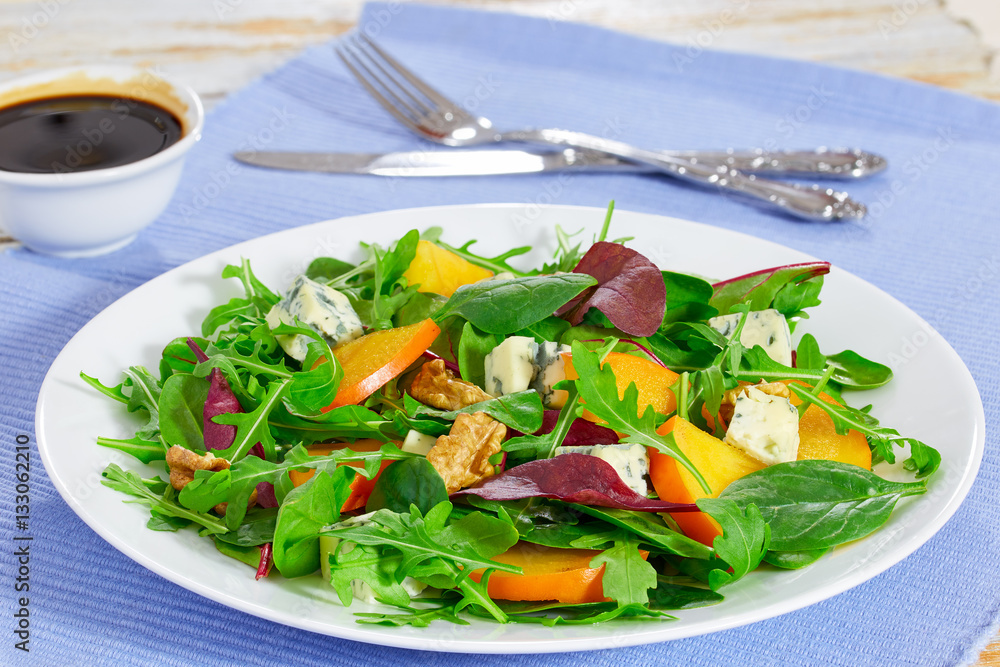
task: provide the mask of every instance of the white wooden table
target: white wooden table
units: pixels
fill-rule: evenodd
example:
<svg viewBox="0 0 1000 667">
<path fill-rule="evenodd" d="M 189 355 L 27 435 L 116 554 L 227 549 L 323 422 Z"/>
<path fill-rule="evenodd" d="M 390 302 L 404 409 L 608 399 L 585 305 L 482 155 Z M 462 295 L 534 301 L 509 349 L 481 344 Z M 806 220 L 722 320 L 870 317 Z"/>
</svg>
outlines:
<svg viewBox="0 0 1000 667">
<path fill-rule="evenodd" d="M 1000 32 L 1000 0 L 423 0 L 435 4 L 482 8 L 595 24 L 674 43 L 811 60 L 915 79 L 1000 102 Z M 115 62 L 154 67 L 187 82 L 203 97 L 208 107 L 313 44 L 324 42 L 354 26 L 364 0 L 172 0 L 158 3 L 129 0 L 0 0 L 0 81 L 40 69 L 84 63 Z M 1000 666 L 1000 637 L 982 654 L 980 665 Z"/>
</svg>

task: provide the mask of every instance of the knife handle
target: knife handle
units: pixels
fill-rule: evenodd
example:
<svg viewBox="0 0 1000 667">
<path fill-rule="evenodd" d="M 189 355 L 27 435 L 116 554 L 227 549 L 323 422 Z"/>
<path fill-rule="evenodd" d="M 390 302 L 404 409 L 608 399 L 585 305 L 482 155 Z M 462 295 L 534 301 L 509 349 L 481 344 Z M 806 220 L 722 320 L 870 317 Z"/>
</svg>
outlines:
<svg viewBox="0 0 1000 667">
<path fill-rule="evenodd" d="M 804 219 L 823 222 L 862 218 L 867 211 L 864 205 L 851 199 L 847 193 L 817 186 L 807 186 L 770 180 L 723 165 L 712 165 L 671 156 L 662 152 L 641 149 L 625 143 L 576 132 L 555 129 L 508 132 L 498 135 L 497 139 L 585 149 L 609 154 L 625 160 L 645 165 L 685 181 L 717 189 L 720 193 L 737 193 L 767 207 L 779 209 L 788 214 Z"/>
<path fill-rule="evenodd" d="M 812 150 L 767 151 L 763 149 L 748 149 L 744 150 L 730 149 L 723 151 L 658 151 L 668 158 L 688 160 L 693 163 L 716 167 L 723 166 L 743 172 L 775 175 L 780 174 L 812 177 L 841 178 L 861 178 L 881 172 L 887 167 L 887 161 L 881 156 L 858 149 L 841 148 L 835 149 L 823 147 Z"/>
</svg>

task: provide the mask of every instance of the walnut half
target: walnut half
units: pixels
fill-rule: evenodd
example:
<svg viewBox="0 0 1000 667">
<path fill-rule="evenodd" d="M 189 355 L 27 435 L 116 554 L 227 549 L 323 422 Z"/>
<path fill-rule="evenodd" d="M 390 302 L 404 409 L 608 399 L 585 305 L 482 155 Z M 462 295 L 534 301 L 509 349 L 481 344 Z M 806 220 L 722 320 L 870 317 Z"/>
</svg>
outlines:
<svg viewBox="0 0 1000 667">
<path fill-rule="evenodd" d="M 490 457 L 499 452 L 506 433 L 506 426 L 481 412 L 471 414 L 460 414 L 455 421 L 448 435 L 440 436 L 434 446 L 427 455 L 427 459 L 445 481 L 446 489 L 449 494 L 471 485 L 494 474 L 494 467 L 489 461 Z"/>
<path fill-rule="evenodd" d="M 198 470 L 207 470 L 215 472 L 230 468 L 230 463 L 225 458 L 217 458 L 210 452 L 201 456 L 192 451 L 178 445 L 173 445 L 166 454 L 166 462 L 169 468 L 171 486 L 176 490 L 180 491 L 190 482 L 194 479 L 194 473 Z"/>
<path fill-rule="evenodd" d="M 202 456 L 181 446 L 175 445 L 167 451 L 166 460 L 170 474 L 170 484 L 175 490 L 180 491 L 194 479 L 195 472 L 199 470 L 205 470 L 216 472 L 230 468 L 229 460 L 222 458 L 215 457 L 213 453 L 209 452 Z M 219 514 L 224 514 L 228 504 L 223 502 L 212 508 Z M 251 494 L 248 503 L 248 507 L 252 507 L 256 503 L 257 493 L 256 488 Z"/>
<path fill-rule="evenodd" d="M 443 410 L 456 410 L 494 398 L 472 383 L 458 379 L 447 368 L 443 360 L 437 359 L 423 365 L 411 384 L 410 393 L 414 398 L 428 405 Z"/>
</svg>

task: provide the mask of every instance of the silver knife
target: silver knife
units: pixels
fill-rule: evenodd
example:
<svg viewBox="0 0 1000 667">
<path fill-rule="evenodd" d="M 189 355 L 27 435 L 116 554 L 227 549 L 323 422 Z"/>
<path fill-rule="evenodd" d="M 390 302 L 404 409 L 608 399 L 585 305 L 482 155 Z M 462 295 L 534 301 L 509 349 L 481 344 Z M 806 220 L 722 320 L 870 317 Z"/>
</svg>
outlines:
<svg viewBox="0 0 1000 667">
<path fill-rule="evenodd" d="M 561 151 L 537 152 L 518 150 L 436 150 L 388 153 L 331 153 L 252 151 L 237 152 L 233 155 L 239 161 L 256 166 L 290 170 L 334 173 L 367 174 L 396 177 L 457 176 L 535 173 L 569 169 L 608 170 L 638 172 L 651 171 L 645 167 L 623 161 L 615 157 L 604 154 L 568 149 Z"/>
<path fill-rule="evenodd" d="M 655 170 L 625 161 L 605 153 L 575 149 L 557 151 L 499 150 L 455 150 L 449 149 L 387 153 L 331 153 L 309 152 L 243 151 L 233 154 L 237 160 L 256 166 L 289 170 L 333 173 L 366 174 L 395 177 L 462 176 L 534 173 L 563 170 L 627 172 L 650 172 Z M 821 149 L 811 151 L 791 151 L 769 152 L 758 149 L 739 151 L 675 151 L 670 154 L 697 162 L 724 165 L 749 172 L 792 175 L 823 176 L 834 178 L 857 178 L 879 172 L 885 168 L 887 162 L 879 156 L 854 149 Z"/>
</svg>

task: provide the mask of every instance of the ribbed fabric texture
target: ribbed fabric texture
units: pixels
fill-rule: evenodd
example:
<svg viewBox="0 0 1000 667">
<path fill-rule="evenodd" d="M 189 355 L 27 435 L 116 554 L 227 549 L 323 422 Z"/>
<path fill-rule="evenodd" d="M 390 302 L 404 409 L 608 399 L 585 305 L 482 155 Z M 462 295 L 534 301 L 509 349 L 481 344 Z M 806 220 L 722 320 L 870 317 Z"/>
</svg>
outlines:
<svg viewBox="0 0 1000 667">
<path fill-rule="evenodd" d="M 17 434 L 33 435 L 34 404 L 46 369 L 68 339 L 104 306 L 163 271 L 237 241 L 319 220 L 379 210 L 441 204 L 509 201 L 604 206 L 613 198 L 622 209 L 673 215 L 767 238 L 831 261 L 897 297 L 938 329 L 970 368 L 982 393 L 987 415 L 987 451 L 978 480 L 959 512 L 929 543 L 891 570 L 854 589 L 801 611 L 707 637 L 583 654 L 502 657 L 429 654 L 355 643 L 285 627 L 228 609 L 153 575 L 98 538 L 56 494 L 32 450 L 32 652 L 12 649 L 12 519 L 1 522 L 4 616 L 0 663 L 29 665 L 348 664 L 387 665 L 778 665 L 950 665 L 968 662 L 998 628 L 1000 559 L 1000 459 L 997 455 L 1000 375 L 995 341 L 1000 324 L 1000 191 L 992 175 L 1000 146 L 1000 107 L 928 86 L 819 65 L 667 45 L 561 21 L 391 3 L 368 5 L 359 25 L 442 90 L 505 128 L 561 126 L 647 146 L 677 148 L 859 146 L 888 156 L 892 169 L 877 178 L 847 184 L 853 196 L 872 205 L 865 223 L 805 224 L 657 176 L 577 174 L 410 180 L 269 171 L 240 166 L 228 156 L 245 148 L 374 152 L 428 147 L 392 120 L 353 80 L 327 44 L 311 50 L 228 99 L 209 116 L 203 139 L 191 154 L 179 190 L 165 214 L 126 249 L 98 259 L 62 260 L 17 250 L 0 255 L 0 438 L 7 462 L 0 466 L 0 504 L 10 518 L 14 504 L 13 447 Z"/>
</svg>

